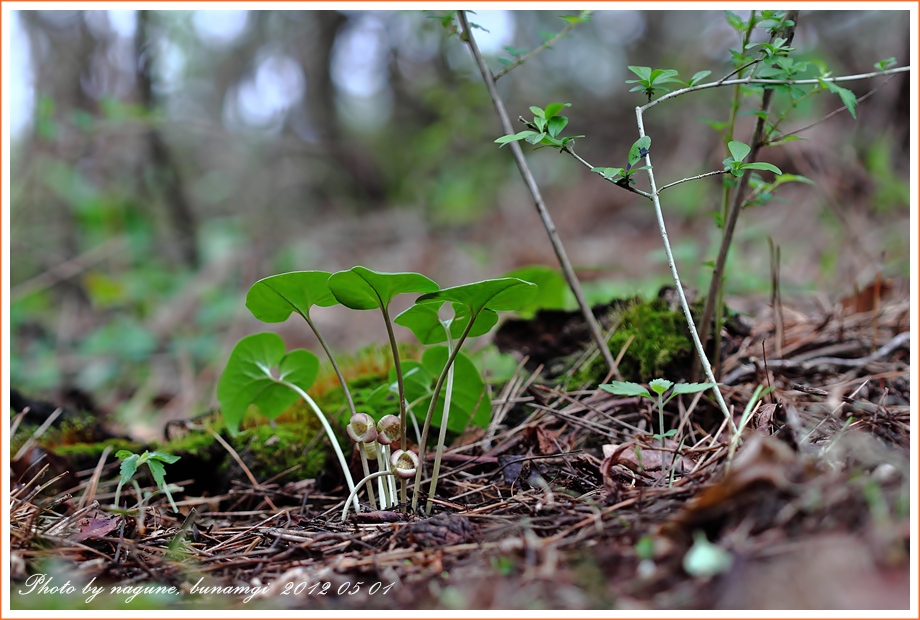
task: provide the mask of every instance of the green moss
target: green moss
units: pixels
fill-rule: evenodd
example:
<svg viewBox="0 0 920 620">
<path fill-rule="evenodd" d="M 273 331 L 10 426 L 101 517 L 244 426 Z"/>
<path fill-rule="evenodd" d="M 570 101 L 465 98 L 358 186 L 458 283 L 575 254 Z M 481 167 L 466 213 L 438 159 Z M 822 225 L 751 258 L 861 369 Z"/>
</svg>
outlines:
<svg viewBox="0 0 920 620">
<path fill-rule="evenodd" d="M 96 465 L 106 447 L 111 446 L 112 450 L 107 462 L 111 461 L 119 450 L 127 450 L 137 453 L 143 452 L 144 446 L 139 443 L 124 439 L 114 439 L 109 441 L 88 443 L 75 443 L 64 445 L 59 445 L 53 448 L 54 452 L 69 461 L 75 469 L 88 469 Z"/>
<path fill-rule="evenodd" d="M 618 310 L 619 326 L 609 342 L 609 347 L 615 358 L 629 341 L 628 347 L 619 365 L 619 369 L 624 380 L 645 383 L 653 379 L 666 376 L 672 378 L 686 371 L 682 366 L 689 362 L 693 348 L 683 313 L 679 310 L 671 310 L 665 301 L 657 298 L 650 301 L 635 300 Z M 575 380 L 577 384 L 595 383 L 603 379 L 608 370 L 603 359 L 599 356 L 576 374 Z"/>
<path fill-rule="evenodd" d="M 324 468 L 329 452 L 324 435 L 314 442 L 320 430 L 310 425 L 300 424 L 281 424 L 252 427 L 230 440 L 231 444 L 257 480 L 264 481 L 275 477 L 279 474 L 300 464 L 300 467 L 290 474 L 290 479 L 299 479 L 316 477 Z M 237 467 L 231 458 L 225 462 L 228 467 Z M 288 481 L 283 478 L 275 480 L 281 482 Z"/>
</svg>

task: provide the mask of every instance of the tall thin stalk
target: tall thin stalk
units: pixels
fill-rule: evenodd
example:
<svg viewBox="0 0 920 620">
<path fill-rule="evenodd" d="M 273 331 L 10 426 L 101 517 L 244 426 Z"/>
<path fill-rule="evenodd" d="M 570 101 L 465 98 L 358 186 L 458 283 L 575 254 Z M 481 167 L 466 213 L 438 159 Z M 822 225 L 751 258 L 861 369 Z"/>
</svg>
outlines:
<svg viewBox="0 0 920 620">
<path fill-rule="evenodd" d="M 585 298 L 579 281 L 566 252 L 534 178 L 525 159 L 520 145 L 514 142 L 509 145 L 515 161 L 549 237 L 554 250 L 559 261 L 565 278 L 575 297 L 582 314 L 596 343 L 609 369 L 620 379 L 613 356 L 597 322 Z M 502 128 L 506 135 L 515 133 L 503 102 L 495 86 L 495 80 L 480 51 L 471 30 L 465 11 L 457 11 L 462 28 L 461 37 L 468 45 L 479 69 L 501 123 Z"/>
</svg>

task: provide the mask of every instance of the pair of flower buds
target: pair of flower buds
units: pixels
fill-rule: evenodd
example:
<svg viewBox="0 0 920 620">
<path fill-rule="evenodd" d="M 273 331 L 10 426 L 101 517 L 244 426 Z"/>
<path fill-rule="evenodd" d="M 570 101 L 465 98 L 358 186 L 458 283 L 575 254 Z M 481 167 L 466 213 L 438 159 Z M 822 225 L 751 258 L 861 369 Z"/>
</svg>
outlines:
<svg viewBox="0 0 920 620">
<path fill-rule="evenodd" d="M 386 415 L 375 425 L 373 419 L 366 413 L 357 413 L 352 416 L 350 423 L 346 427 L 347 434 L 354 442 L 364 444 L 364 450 L 374 452 L 377 443 L 388 446 L 394 442 L 398 441 L 400 436 L 400 419 L 394 415 Z M 415 478 L 419 463 L 418 456 L 411 450 L 400 449 L 393 452 L 390 457 L 390 463 L 394 469 L 394 474 L 403 479 Z"/>
</svg>

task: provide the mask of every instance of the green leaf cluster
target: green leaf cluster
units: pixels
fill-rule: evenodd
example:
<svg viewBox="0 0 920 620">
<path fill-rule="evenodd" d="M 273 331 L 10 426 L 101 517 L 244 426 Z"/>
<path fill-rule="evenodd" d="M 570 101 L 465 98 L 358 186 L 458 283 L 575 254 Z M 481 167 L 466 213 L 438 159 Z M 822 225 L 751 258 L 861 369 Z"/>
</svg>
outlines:
<svg viewBox="0 0 920 620">
<path fill-rule="evenodd" d="M 569 118 L 559 114 L 566 107 L 570 107 L 572 103 L 552 103 L 544 109 L 537 106 L 531 106 L 530 111 L 534 114 L 533 121 L 524 121 L 529 129 L 515 134 L 507 135 L 497 138 L 494 142 L 501 146 L 518 141 L 523 140 L 540 148 L 549 146 L 561 150 L 583 135 L 576 136 L 562 137 L 561 132 L 569 122 Z"/>
</svg>

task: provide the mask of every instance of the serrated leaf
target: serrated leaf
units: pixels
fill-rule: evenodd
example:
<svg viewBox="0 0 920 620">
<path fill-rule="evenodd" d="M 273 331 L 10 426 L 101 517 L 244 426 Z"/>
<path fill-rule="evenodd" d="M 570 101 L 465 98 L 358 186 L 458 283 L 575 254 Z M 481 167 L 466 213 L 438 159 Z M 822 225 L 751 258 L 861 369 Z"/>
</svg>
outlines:
<svg viewBox="0 0 920 620">
<path fill-rule="evenodd" d="M 745 143 L 737 141 L 730 141 L 728 144 L 728 148 L 733 160 L 736 162 L 741 162 L 750 152 L 750 147 Z"/>
<path fill-rule="evenodd" d="M 262 414 L 270 419 L 278 416 L 298 398 L 298 394 L 279 382 L 283 381 L 296 385 L 306 392 L 315 380 L 319 367 L 318 358 L 310 352 L 302 349 L 285 354 L 285 347 L 281 337 L 274 333 L 260 333 L 243 338 L 234 347 L 218 385 L 217 394 L 228 430 L 235 433 L 249 405 L 255 405 Z M 272 374 L 272 368 L 278 366 L 278 378 Z"/>
<path fill-rule="evenodd" d="M 709 383 L 682 383 L 674 386 L 672 394 L 676 395 L 681 394 L 691 394 L 704 391 L 713 388 L 717 384 Z"/>
<path fill-rule="evenodd" d="M 329 272 L 321 271 L 301 271 L 281 274 L 262 279 L 251 286 L 247 294 L 246 306 L 258 320 L 269 323 L 284 322 L 294 311 L 306 318 L 312 306 L 330 307 L 338 303 L 328 287 Z"/>
<path fill-rule="evenodd" d="M 648 390 L 643 386 L 637 383 L 618 381 L 614 381 L 608 384 L 603 384 L 598 387 L 613 394 L 623 396 L 643 396 L 651 399 L 652 397 Z"/>
<path fill-rule="evenodd" d="M 740 168 L 743 170 L 748 169 L 763 170 L 770 171 L 777 175 L 782 174 L 781 170 L 773 164 L 762 162 L 755 162 L 753 163 L 741 164 Z"/>
<path fill-rule="evenodd" d="M 845 88 L 839 86 L 832 82 L 826 82 L 828 88 L 839 96 L 842 102 L 855 120 L 856 116 L 855 110 L 857 103 L 857 98 L 853 92 Z"/>
<path fill-rule="evenodd" d="M 159 451 L 148 452 L 148 459 L 154 459 L 170 464 L 177 462 L 182 457 Z"/>
<path fill-rule="evenodd" d="M 348 270 L 338 272 L 329 277 L 328 286 L 337 300 L 347 307 L 361 310 L 386 308 L 397 295 L 407 293 L 426 293 L 438 290 L 438 285 L 428 278 L 418 273 L 404 272 L 390 273 L 373 271 L 359 265 Z"/>
<path fill-rule="evenodd" d="M 674 385 L 671 381 L 661 378 L 650 381 L 650 388 L 659 396 L 663 394 Z"/>
<path fill-rule="evenodd" d="M 157 460 L 148 460 L 146 463 L 156 483 L 160 487 L 166 487 L 165 478 L 165 468 L 161 462 Z"/>
<path fill-rule="evenodd" d="M 123 460 L 120 466 L 120 477 L 123 484 L 128 482 L 137 470 L 139 455 L 129 453 L 129 456 L 123 458 Z M 128 451 L 119 451 L 120 454 Z"/>
</svg>

